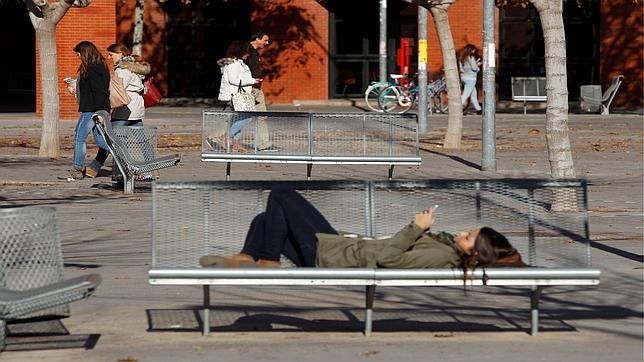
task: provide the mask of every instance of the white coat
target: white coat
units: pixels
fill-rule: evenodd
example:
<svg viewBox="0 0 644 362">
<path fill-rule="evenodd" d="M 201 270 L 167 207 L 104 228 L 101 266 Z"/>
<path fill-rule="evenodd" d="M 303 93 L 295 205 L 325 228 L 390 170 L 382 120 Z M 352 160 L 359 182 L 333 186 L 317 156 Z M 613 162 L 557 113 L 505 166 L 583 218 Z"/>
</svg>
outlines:
<svg viewBox="0 0 644 362">
<path fill-rule="evenodd" d="M 240 59 L 224 58 L 217 62 L 221 68 L 222 75 L 220 89 L 218 99 L 221 101 L 230 101 L 233 94 L 237 93 L 240 83 L 243 89 L 248 93 L 252 93 L 252 85 L 256 83 L 257 79 L 253 78 L 249 67 Z"/>
<path fill-rule="evenodd" d="M 123 80 L 124 87 L 131 100 L 128 105 L 117 108 L 112 112 L 111 118 L 115 120 L 142 120 L 145 116 L 145 110 L 143 98 L 141 94 L 144 89 L 143 83 L 138 75 L 127 69 L 117 67 L 115 70 L 115 74 Z"/>
</svg>

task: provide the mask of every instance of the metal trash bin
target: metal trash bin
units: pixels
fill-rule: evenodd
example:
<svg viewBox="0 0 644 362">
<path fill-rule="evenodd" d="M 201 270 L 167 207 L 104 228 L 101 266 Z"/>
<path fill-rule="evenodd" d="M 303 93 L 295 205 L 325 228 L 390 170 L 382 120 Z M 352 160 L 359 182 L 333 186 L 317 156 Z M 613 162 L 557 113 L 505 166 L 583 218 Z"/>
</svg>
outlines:
<svg viewBox="0 0 644 362">
<path fill-rule="evenodd" d="M 124 141 L 130 154 L 138 161 L 149 161 L 155 159 L 157 143 L 157 127 L 141 126 L 126 126 L 124 127 L 114 127 L 114 133 Z M 123 178 L 117 166 L 112 161 L 112 181 L 115 186 L 123 183 Z M 135 182 L 150 182 L 155 180 L 156 178 L 153 172 L 149 172 L 135 176 Z"/>
<path fill-rule="evenodd" d="M 584 101 L 584 99 L 589 99 L 602 100 L 602 94 L 601 85 L 581 85 L 580 88 L 580 99 L 581 97 L 580 105 L 580 109 L 585 112 L 592 112 L 594 113 L 599 112 L 601 106 L 598 102 L 592 103 Z"/>
<path fill-rule="evenodd" d="M 42 206 L 27 206 L 14 208 L 0 209 L 0 244 L 2 251 L 0 255 L 0 287 L 20 291 L 36 288 L 63 281 L 63 259 L 55 217 L 55 208 Z M 20 319 L 49 316 L 66 317 L 70 314 L 68 305 L 61 305 L 32 313 L 24 316 Z"/>
</svg>

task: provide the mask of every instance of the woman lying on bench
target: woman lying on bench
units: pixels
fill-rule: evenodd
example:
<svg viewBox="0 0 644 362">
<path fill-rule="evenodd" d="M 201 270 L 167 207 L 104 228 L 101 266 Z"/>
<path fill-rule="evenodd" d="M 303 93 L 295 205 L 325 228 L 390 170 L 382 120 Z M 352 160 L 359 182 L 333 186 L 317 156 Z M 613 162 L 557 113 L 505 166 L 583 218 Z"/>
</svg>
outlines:
<svg viewBox="0 0 644 362">
<path fill-rule="evenodd" d="M 461 232 L 454 236 L 445 232 L 435 234 L 427 232 L 434 223 L 434 207 L 415 215 L 414 220 L 392 237 L 378 240 L 369 240 L 354 234 L 339 234 L 316 208 L 294 190 L 274 190 L 269 195 L 266 210 L 255 217 L 251 223 L 243 248 L 240 253 L 227 257 L 207 255 L 200 258 L 200 265 L 207 267 L 279 267 L 282 253 L 298 266 L 307 267 L 373 267 L 396 268 L 427 268 L 460 267 L 467 269 L 491 265 L 505 265 L 524 266 L 520 255 L 503 235 L 488 227 Z"/>
</svg>

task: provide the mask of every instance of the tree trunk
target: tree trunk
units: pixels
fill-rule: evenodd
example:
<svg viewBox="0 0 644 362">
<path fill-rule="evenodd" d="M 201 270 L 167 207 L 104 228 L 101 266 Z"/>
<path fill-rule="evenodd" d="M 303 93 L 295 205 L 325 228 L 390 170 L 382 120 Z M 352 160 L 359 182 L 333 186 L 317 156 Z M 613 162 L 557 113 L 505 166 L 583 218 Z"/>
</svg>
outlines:
<svg viewBox="0 0 644 362">
<path fill-rule="evenodd" d="M 142 42 L 144 22 L 144 6 L 145 8 L 144 0 L 136 0 L 135 8 L 134 23 L 132 54 L 136 55 L 141 56 L 142 52 Z"/>
<path fill-rule="evenodd" d="M 568 129 L 568 101 L 566 55 L 566 44 L 562 12 L 563 11 L 562 0 L 530 0 L 537 10 L 539 14 L 543 30 L 545 46 L 546 88 L 547 98 L 546 121 L 546 137 L 551 176 L 555 178 L 576 178 L 576 173 L 574 167 Z"/>
<path fill-rule="evenodd" d="M 56 3 L 50 3 L 44 0 L 37 0 L 32 3 L 38 7 L 38 15 L 31 8 L 30 13 L 30 19 L 35 30 L 38 42 L 40 69 L 43 124 L 39 153 L 39 157 L 59 158 L 59 105 L 56 32 L 56 26 L 72 5 L 75 0 L 62 0 Z M 87 6 L 92 1 L 85 1 L 82 6 Z"/>
<path fill-rule="evenodd" d="M 42 115 L 43 119 L 41 139 L 39 153 L 39 157 L 59 158 L 59 100 L 57 76 L 58 75 L 57 64 L 56 35 L 55 24 L 47 23 L 43 23 L 36 31 L 39 48 L 40 74 L 41 85 Z"/>
<path fill-rule="evenodd" d="M 437 32 L 442 54 L 446 82 L 448 94 L 448 105 L 449 109 L 448 116 L 448 124 L 444 147 L 447 149 L 458 149 L 461 147 L 462 129 L 462 110 L 460 81 L 457 64 L 455 49 L 447 12 L 450 4 L 441 4 L 429 8 L 433 18 Z"/>
</svg>

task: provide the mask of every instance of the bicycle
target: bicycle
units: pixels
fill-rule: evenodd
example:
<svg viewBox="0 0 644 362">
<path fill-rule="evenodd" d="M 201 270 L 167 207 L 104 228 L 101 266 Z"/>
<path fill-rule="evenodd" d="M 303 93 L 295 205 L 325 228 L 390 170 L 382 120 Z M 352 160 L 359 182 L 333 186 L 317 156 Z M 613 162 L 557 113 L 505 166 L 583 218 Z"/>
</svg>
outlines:
<svg viewBox="0 0 644 362">
<path fill-rule="evenodd" d="M 379 112 L 383 112 L 379 105 L 378 98 L 381 92 L 385 89 L 390 86 L 398 85 L 399 79 L 404 79 L 405 75 L 395 74 L 391 74 L 390 76 L 394 81 L 383 82 L 377 81 L 371 82 L 369 86 L 365 91 L 365 100 L 367 107 L 373 111 Z"/>
<path fill-rule="evenodd" d="M 379 106 L 382 111 L 390 113 L 405 113 L 409 111 L 414 104 L 418 104 L 419 91 L 418 86 L 412 82 L 409 87 L 398 85 L 392 85 L 382 90 L 378 97 Z M 448 108 L 444 100 L 444 96 L 447 90 L 444 76 L 427 85 L 428 107 L 430 113 L 446 113 Z"/>
</svg>

